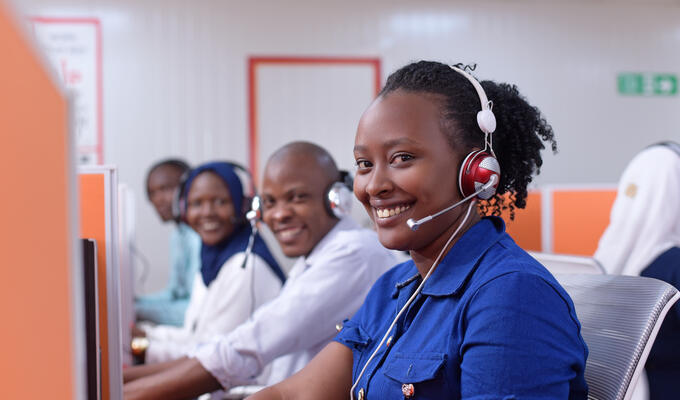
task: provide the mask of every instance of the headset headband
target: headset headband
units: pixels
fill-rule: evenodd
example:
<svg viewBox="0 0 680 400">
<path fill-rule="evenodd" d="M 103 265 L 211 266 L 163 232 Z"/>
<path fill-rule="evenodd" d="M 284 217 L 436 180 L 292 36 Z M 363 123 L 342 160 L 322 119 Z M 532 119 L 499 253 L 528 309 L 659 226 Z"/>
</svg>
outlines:
<svg viewBox="0 0 680 400">
<path fill-rule="evenodd" d="M 449 67 L 462 75 L 468 79 L 474 87 L 477 93 L 480 100 L 482 110 L 492 110 L 492 103 L 488 99 L 484 90 L 480 83 L 471 74 L 456 66 L 452 65 Z"/>
<path fill-rule="evenodd" d="M 257 192 L 254 183 L 253 177 L 249 169 L 242 165 L 238 163 L 231 161 L 222 161 L 232 166 L 233 168 L 242 172 L 245 174 L 248 181 L 245 185 L 242 181 L 242 186 L 244 189 L 244 193 L 246 190 L 251 193 L 244 197 L 253 197 L 257 196 Z"/>
<path fill-rule="evenodd" d="M 482 110 L 477 113 L 477 118 L 478 126 L 485 136 L 485 151 L 489 151 L 493 156 L 493 143 L 491 134 L 496 130 L 496 120 L 492 110 L 493 103 L 489 101 L 483 88 L 477 79 L 463 69 L 454 65 L 450 65 L 450 68 L 465 77 L 473 86 L 480 100 Z"/>
<path fill-rule="evenodd" d="M 677 143 L 672 141 L 665 141 L 658 143 L 649 146 L 647 147 L 662 146 L 668 148 L 674 152 L 679 156 L 680 156 L 680 144 Z"/>
</svg>

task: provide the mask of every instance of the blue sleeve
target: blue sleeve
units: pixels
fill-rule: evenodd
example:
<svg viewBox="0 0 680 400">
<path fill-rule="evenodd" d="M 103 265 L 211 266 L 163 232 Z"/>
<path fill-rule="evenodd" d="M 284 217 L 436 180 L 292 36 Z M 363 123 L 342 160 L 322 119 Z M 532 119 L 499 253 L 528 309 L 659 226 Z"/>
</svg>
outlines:
<svg viewBox="0 0 680 400">
<path fill-rule="evenodd" d="M 341 331 L 337 334 L 333 340 L 344 345 L 352 350 L 362 351 L 369 343 L 370 339 L 369 337 L 361 326 L 354 317 L 353 319 L 346 319 L 343 323 Z"/>
<path fill-rule="evenodd" d="M 587 350 L 580 336 L 580 326 L 575 318 L 570 300 L 540 276 L 526 273 L 514 272 L 499 277 L 480 287 L 468 303 L 460 333 L 463 337 L 460 348 L 461 366 L 461 399 L 500 399 L 527 398 L 536 399 L 579 398 L 578 392 L 585 398 L 586 390 L 583 375 Z"/>
<path fill-rule="evenodd" d="M 180 225 L 177 229 L 172 232 L 170 239 L 170 269 L 168 285 L 162 291 L 139 297 L 135 300 L 135 308 L 138 319 L 151 321 L 158 324 L 182 326 L 184 321 L 184 315 L 189 302 L 193 285 L 193 280 L 200 267 L 200 248 L 201 244 L 200 237 L 187 226 Z"/>
<path fill-rule="evenodd" d="M 159 324 L 165 325 L 182 326 L 184 323 L 184 315 L 189 303 L 189 299 L 182 299 L 178 300 L 157 298 L 153 297 L 155 294 L 148 298 L 144 297 L 136 300 L 135 305 L 136 314 L 138 319 L 149 321 Z"/>
<path fill-rule="evenodd" d="M 344 320 L 342 328 L 333 340 L 345 346 L 351 350 L 353 355 L 352 362 L 352 381 L 356 378 L 362 360 L 368 357 L 367 353 L 370 348 L 372 340 L 368 333 L 363 327 L 363 325 L 368 317 L 367 312 L 368 307 L 367 302 L 370 297 L 370 291 L 369 295 L 355 315 L 350 319 Z"/>
<path fill-rule="evenodd" d="M 173 299 L 185 300 L 190 298 L 194 278 L 200 267 L 200 249 L 201 244 L 200 237 L 186 225 L 180 225 L 177 230 L 173 231 L 170 241 L 170 261 L 171 265 L 168 289 Z"/>
</svg>

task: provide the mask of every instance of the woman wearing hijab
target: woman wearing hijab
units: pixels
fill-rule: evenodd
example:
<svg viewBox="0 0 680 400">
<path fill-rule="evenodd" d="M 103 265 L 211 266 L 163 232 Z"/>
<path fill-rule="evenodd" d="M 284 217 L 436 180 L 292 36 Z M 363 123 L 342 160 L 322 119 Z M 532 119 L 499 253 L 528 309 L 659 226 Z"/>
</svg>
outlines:
<svg viewBox="0 0 680 400">
<path fill-rule="evenodd" d="M 232 165 L 226 162 L 211 162 L 200 166 L 191 171 L 184 186 L 182 196 L 185 200 L 182 206 L 183 218 L 199 235 L 202 241 L 200 270 L 195 279 L 190 301 L 182 327 L 161 325 L 142 328 L 146 336 L 143 355 L 147 364 L 172 360 L 185 355 L 197 344 L 216 335 L 227 333 L 246 320 L 255 309 L 276 296 L 285 278 L 283 273 L 261 238 L 255 235 L 251 255 L 246 255 L 251 233 L 251 229 L 245 218 L 246 207 L 242 185 Z"/>
<path fill-rule="evenodd" d="M 663 280 L 680 289 L 680 147 L 675 143 L 669 142 L 649 147 L 634 157 L 625 170 L 620 180 L 616 199 L 611 212 L 610 223 L 602 237 L 594 257 L 599 261 L 610 274 L 639 275 Z M 646 365 L 650 400 L 677 399 L 680 392 L 680 307 L 676 304 L 667 315 L 655 341 Z"/>
</svg>

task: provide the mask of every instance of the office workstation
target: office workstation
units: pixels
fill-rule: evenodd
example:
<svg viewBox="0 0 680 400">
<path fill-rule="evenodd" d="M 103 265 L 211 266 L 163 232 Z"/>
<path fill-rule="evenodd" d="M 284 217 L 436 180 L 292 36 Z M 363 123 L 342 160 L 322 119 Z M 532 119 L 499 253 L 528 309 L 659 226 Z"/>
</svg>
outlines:
<svg viewBox="0 0 680 400">
<path fill-rule="evenodd" d="M 678 284 L 680 268 L 680 126 L 677 55 L 679 4 L 669 1 L 565 1 L 343 2 L 145 2 L 94 0 L 0 0 L 0 133 L 0 169 L 3 178 L 1 314 L 4 318 L 1 398 L 43 398 L 47 386 L 53 399 L 296 398 L 303 386 L 316 398 L 522 398 L 526 397 L 658 400 L 680 397 Z"/>
</svg>

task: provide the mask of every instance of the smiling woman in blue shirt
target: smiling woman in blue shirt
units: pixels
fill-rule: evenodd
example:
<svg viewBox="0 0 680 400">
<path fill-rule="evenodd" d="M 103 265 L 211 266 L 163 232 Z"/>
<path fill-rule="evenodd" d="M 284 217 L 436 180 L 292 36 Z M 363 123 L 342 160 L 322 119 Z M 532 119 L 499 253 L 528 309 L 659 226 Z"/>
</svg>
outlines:
<svg viewBox="0 0 680 400">
<path fill-rule="evenodd" d="M 504 229 L 504 221 L 496 216 L 504 209 L 514 210 L 526 206 L 527 186 L 542 164 L 541 152 L 546 141 L 554 152 L 556 148 L 552 130 L 538 110 L 526 102 L 515 86 L 487 81 L 479 82 L 470 75 L 468 67 L 421 61 L 405 66 L 391 75 L 382 91 L 360 119 L 353 151 L 357 166 L 354 191 L 373 220 L 381 243 L 390 249 L 409 250 L 412 259 L 391 269 L 376 282 L 360 310 L 345 324 L 333 342 L 296 375 L 255 395 L 253 399 L 389 399 L 584 399 L 588 396 L 584 373 L 587 351 L 571 299 L 547 270 L 516 245 Z"/>
</svg>

